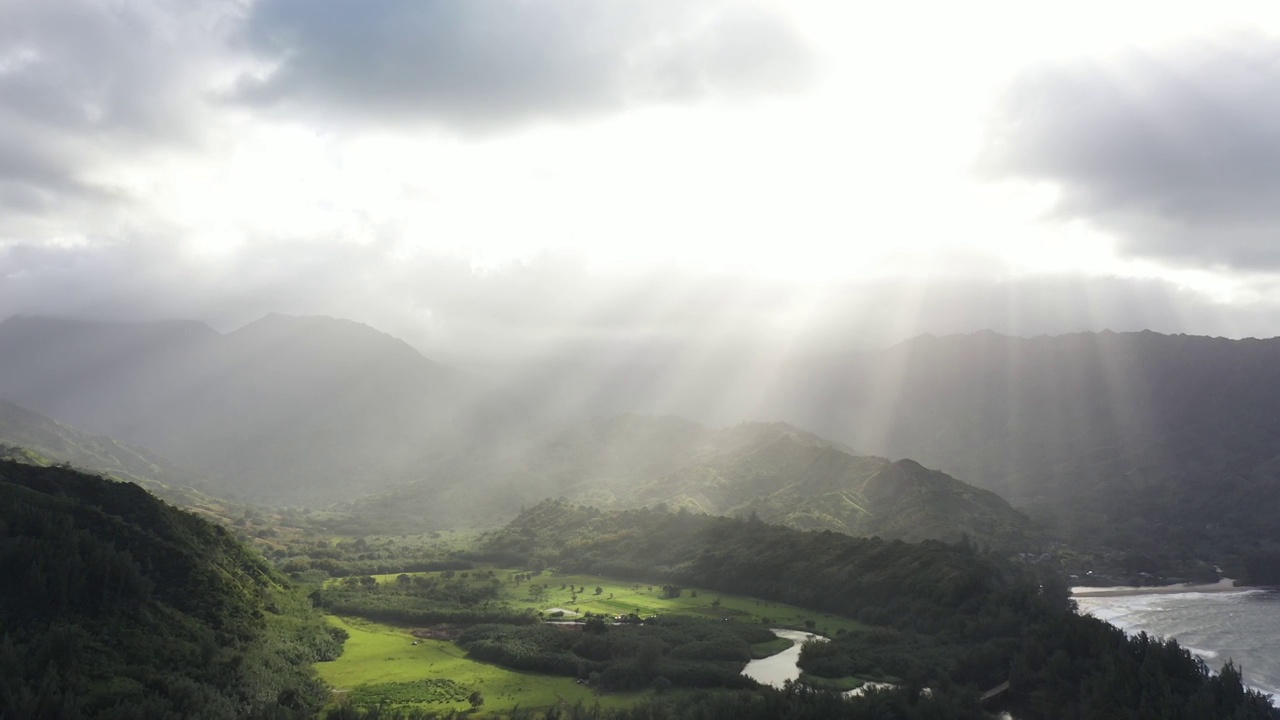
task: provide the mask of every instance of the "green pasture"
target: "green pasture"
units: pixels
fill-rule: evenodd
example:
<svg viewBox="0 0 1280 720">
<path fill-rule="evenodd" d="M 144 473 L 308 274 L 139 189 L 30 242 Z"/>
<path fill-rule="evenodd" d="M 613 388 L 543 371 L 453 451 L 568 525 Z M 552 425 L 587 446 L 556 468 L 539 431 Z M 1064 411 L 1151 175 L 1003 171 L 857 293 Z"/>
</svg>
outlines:
<svg viewBox="0 0 1280 720">
<path fill-rule="evenodd" d="M 571 678 L 516 671 L 468 659 L 465 652 L 449 641 L 415 639 L 408 629 L 358 619 L 329 616 L 329 622 L 346 630 L 350 635 L 338 660 L 316 664 L 320 676 L 335 689 L 335 699 L 365 706 L 381 704 L 414 706 L 437 711 L 469 709 L 469 694 L 478 689 L 486 699 L 481 713 L 579 703 L 627 707 L 645 694 L 598 694 Z M 626 582 L 596 576 L 543 573 L 516 581 L 516 576 L 529 576 L 526 571 L 492 568 L 503 600 L 515 607 L 546 613 L 554 608 L 607 615 L 639 614 L 643 617 L 671 614 L 765 624 L 771 627 L 806 629 L 806 621 L 814 622 L 814 631 L 828 636 L 866 628 L 857 621 L 782 604 L 696 588 L 683 588 L 679 598 L 666 598 L 660 584 Z M 779 639 L 752 646 L 753 657 L 766 657 L 791 647 L 790 641 Z M 485 569 L 453 572 L 453 579 L 476 583 L 492 583 Z M 398 573 L 374 576 L 380 584 L 397 583 Z M 440 572 L 422 572 L 410 576 L 441 576 Z M 573 594 L 569 587 L 585 590 Z"/>
<path fill-rule="evenodd" d="M 771 627 L 807 630 L 806 621 L 813 620 L 815 632 L 832 638 L 842 630 L 850 632 L 867 628 L 856 620 L 808 610 L 785 604 L 697 588 L 683 588 L 679 598 L 666 598 L 660 584 L 626 582 L 597 576 L 557 574 L 549 570 L 517 583 L 511 578 L 528 572 L 513 569 L 481 568 L 467 573 L 469 582 L 487 583 L 492 581 L 476 575 L 492 569 L 501 587 L 501 598 L 516 607 L 542 612 L 558 608 L 585 614 L 592 613 L 615 616 L 636 613 L 643 617 L 664 614 L 673 614 L 767 624 Z M 395 583 L 398 573 L 373 576 L 381 583 Z M 439 572 L 409 573 L 409 575 L 440 576 Z M 464 571 L 457 571 L 453 578 L 460 579 Z M 575 594 L 569 587 L 586 589 Z M 601 594 L 594 593 L 598 586 Z"/>
<path fill-rule="evenodd" d="M 763 623 L 773 627 L 806 629 L 805 620 L 812 620 L 815 624 L 815 631 L 831 637 L 841 630 L 852 631 L 866 628 L 857 621 L 833 615 L 805 610 L 794 606 L 697 588 L 683 588 L 680 597 L 666 598 L 660 584 L 626 582 L 586 575 L 562 575 L 545 572 L 518 586 L 508 581 L 509 573 L 497 572 L 503 582 L 505 599 L 517 606 L 542 610 L 557 607 L 578 611 L 610 615 L 623 615 L 635 612 L 642 616 L 676 614 L 710 618 L 727 618 L 735 621 Z M 536 596 L 529 591 L 529 584 L 547 585 L 545 595 Z M 586 591 L 578 593 L 576 603 L 567 588 L 571 584 Z M 595 594 L 595 587 L 601 587 L 602 593 Z"/>
<path fill-rule="evenodd" d="M 341 702 L 345 698 L 358 705 L 375 705 L 383 702 L 440 711 L 451 709 L 463 710 L 471 707 L 465 698 L 478 689 L 485 699 L 482 713 L 510 710 L 518 705 L 525 708 L 551 707 L 560 703 L 592 705 L 597 702 L 603 707 L 630 706 L 644 694 L 598 694 L 569 678 L 514 671 L 468 659 L 465 652 L 450 642 L 417 639 L 404 629 L 357 619 L 328 616 L 329 622 L 345 630 L 350 635 L 338 660 L 316 664 L 319 675 L 335 689 L 335 699 Z"/>
</svg>

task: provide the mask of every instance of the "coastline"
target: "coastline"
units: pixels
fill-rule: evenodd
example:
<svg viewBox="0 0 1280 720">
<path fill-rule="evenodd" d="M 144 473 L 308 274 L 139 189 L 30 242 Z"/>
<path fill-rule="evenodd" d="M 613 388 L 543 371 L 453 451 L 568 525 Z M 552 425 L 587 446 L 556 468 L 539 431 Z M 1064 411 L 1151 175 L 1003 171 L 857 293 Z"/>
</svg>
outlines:
<svg viewBox="0 0 1280 720">
<path fill-rule="evenodd" d="M 1071 594 L 1073 598 L 1149 595 L 1188 593 L 1213 593 L 1252 592 L 1265 589 L 1254 587 L 1236 585 L 1235 579 L 1223 578 L 1216 583 L 1210 584 L 1194 584 L 1188 583 L 1160 586 L 1137 586 L 1095 587 L 1083 586 L 1071 588 Z"/>
<path fill-rule="evenodd" d="M 1276 690 L 1278 674 L 1270 663 L 1267 674 L 1257 675 L 1258 657 L 1279 657 L 1273 647 L 1262 647 L 1246 641 L 1252 647 L 1241 647 L 1239 638 L 1224 640 L 1216 630 L 1208 637 L 1205 624 L 1199 621 L 1172 625 L 1157 622 L 1176 604 L 1189 603 L 1211 608 L 1221 602 L 1231 603 L 1244 601 L 1246 596 L 1272 595 L 1280 589 L 1275 586 L 1240 586 L 1225 578 L 1214 584 L 1183 584 L 1167 586 L 1129 587 L 1071 587 L 1073 599 L 1077 598 L 1082 602 L 1077 612 L 1097 618 L 1130 635 L 1143 632 L 1159 637 L 1176 638 L 1183 647 L 1206 662 L 1214 671 L 1218 671 L 1226 660 L 1242 661 L 1253 673 L 1246 672 L 1243 679 L 1246 686 L 1268 696 L 1274 706 L 1280 708 L 1280 690 Z M 1261 633 L 1262 637 L 1275 637 L 1269 633 Z M 1246 651 L 1250 657 L 1241 657 Z"/>
</svg>

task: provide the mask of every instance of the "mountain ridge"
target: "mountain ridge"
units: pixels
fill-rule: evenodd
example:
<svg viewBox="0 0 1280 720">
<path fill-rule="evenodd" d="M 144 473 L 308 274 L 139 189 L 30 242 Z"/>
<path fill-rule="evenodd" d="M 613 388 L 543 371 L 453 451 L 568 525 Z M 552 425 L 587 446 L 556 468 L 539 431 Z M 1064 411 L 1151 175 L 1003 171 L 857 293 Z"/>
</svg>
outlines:
<svg viewBox="0 0 1280 720">
<path fill-rule="evenodd" d="M 758 515 L 761 519 L 809 529 L 830 529 L 854 535 L 910 540 L 937 539 L 956 540 L 966 535 L 1008 548 L 1035 542 L 1036 534 L 1028 520 L 997 496 L 915 463 L 850 454 L 845 447 L 783 423 L 746 423 L 716 430 L 680 418 L 632 416 L 573 423 L 529 442 L 524 449 L 498 461 L 480 459 L 473 465 L 460 464 L 432 479 L 408 484 L 347 506 L 352 515 L 386 519 L 399 515 L 404 523 L 438 518 L 442 513 L 461 523 L 468 513 L 456 494 L 490 498 L 487 513 L 500 506 L 513 515 L 517 507 L 553 496 L 607 508 L 663 506 L 717 515 Z"/>
</svg>

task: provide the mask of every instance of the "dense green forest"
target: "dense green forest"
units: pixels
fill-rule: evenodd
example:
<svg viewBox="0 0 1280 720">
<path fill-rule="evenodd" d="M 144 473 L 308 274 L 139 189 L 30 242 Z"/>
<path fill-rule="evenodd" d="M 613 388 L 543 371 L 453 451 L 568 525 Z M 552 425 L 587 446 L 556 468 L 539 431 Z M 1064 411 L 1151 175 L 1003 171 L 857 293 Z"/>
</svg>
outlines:
<svg viewBox="0 0 1280 720">
<path fill-rule="evenodd" d="M 599 618 L 590 619 L 577 631 L 544 624 L 527 626 L 479 625 L 466 630 L 457 641 L 473 657 L 512 668 L 579 677 L 608 692 L 676 686 L 699 687 L 754 687 L 756 683 L 740 673 L 752 656 L 751 645 L 773 641 L 774 634 L 759 625 L 674 616 L 645 620 L 633 616 L 630 622 L 610 624 Z"/>
<path fill-rule="evenodd" d="M 312 718 L 329 694 L 309 665 L 340 654 L 343 637 L 329 629 L 305 598 L 257 555 L 233 539 L 225 529 L 161 502 L 136 485 L 103 479 L 56 467 L 46 468 L 0 461 L 0 575 L 7 579 L 0 587 L 0 716 L 7 720 L 97 718 Z"/>
<path fill-rule="evenodd" d="M 316 606 L 334 614 L 356 616 L 378 621 L 413 626 L 422 626 L 440 623 L 472 624 L 481 623 L 531 624 L 538 619 L 530 612 L 517 610 L 498 600 L 498 581 L 490 569 L 482 580 L 480 570 L 475 573 L 480 582 L 469 582 L 468 571 L 463 571 L 458 579 L 401 575 L 396 583 L 379 584 L 370 576 L 346 578 L 341 582 L 314 591 L 310 597 Z M 452 571 L 442 571 L 446 575 L 453 575 Z"/>
</svg>

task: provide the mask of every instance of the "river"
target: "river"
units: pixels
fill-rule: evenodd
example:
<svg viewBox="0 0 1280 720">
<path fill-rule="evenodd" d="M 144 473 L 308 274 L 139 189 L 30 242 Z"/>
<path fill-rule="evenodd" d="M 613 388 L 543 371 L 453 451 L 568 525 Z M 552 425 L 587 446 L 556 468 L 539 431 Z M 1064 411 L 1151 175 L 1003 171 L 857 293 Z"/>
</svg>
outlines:
<svg viewBox="0 0 1280 720">
<path fill-rule="evenodd" d="M 773 634 L 794 642 L 791 647 L 767 658 L 751 660 L 743 670 L 742 674 L 755 680 L 759 683 L 779 688 L 788 680 L 798 680 L 801 671 L 797 664 L 803 643 L 811 639 L 828 640 L 825 637 L 808 632 L 782 629 L 772 629 Z"/>
</svg>

